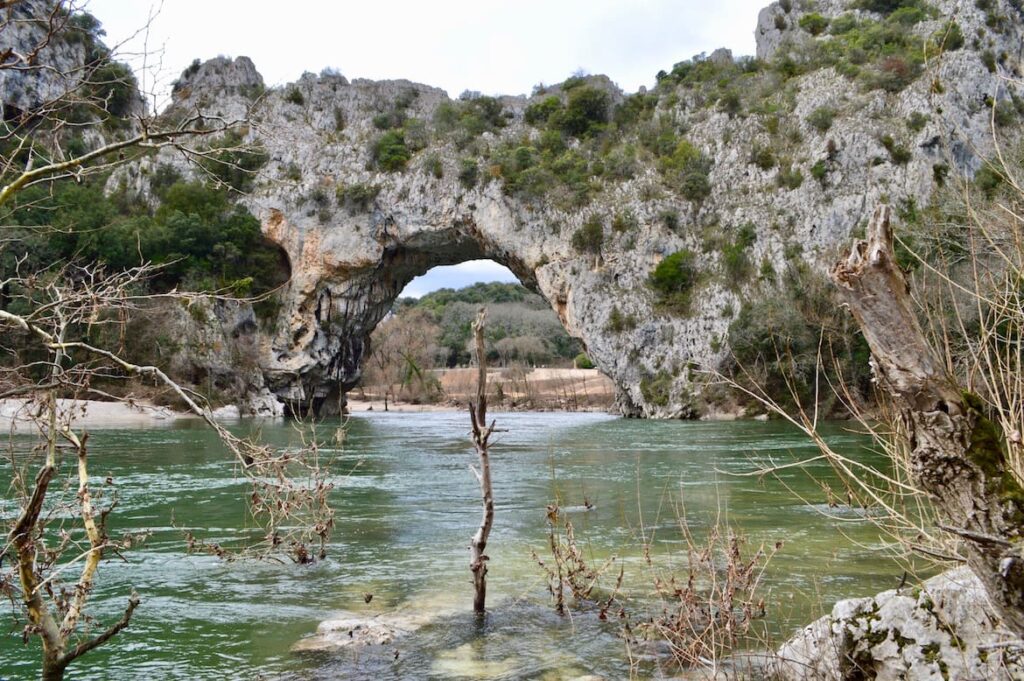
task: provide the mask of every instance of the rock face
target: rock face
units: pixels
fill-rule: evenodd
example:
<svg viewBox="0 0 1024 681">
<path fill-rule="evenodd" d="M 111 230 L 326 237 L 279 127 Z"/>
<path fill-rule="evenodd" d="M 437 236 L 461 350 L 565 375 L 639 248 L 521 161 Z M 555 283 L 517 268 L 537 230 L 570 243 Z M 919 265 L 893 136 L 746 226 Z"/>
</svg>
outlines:
<svg viewBox="0 0 1024 681">
<path fill-rule="evenodd" d="M 42 0 L 32 0 L 27 2 L 17 3 L 0 11 L 3 32 L 2 49 L 10 49 L 14 55 L 22 55 L 27 61 L 32 53 L 44 52 L 44 62 L 47 68 L 9 68 L 0 70 L 0 91 L 3 95 L 5 116 L 10 116 L 16 111 L 31 111 L 73 89 L 81 80 L 85 51 L 83 45 L 66 40 L 57 40 L 51 45 L 47 44 L 45 50 L 40 50 L 51 22 L 50 11 Z M 12 62 L 19 57 L 4 56 L 5 61 Z"/>
<path fill-rule="evenodd" d="M 844 679 L 876 679 L 880 681 L 965 681 L 970 679 L 1007 680 L 1024 678 L 1024 653 L 1019 646 L 1000 646 L 1000 642 L 1013 642 L 1017 637 L 999 627 L 993 616 L 981 583 L 968 568 L 959 568 L 930 579 L 920 589 L 884 592 L 874 597 L 839 601 L 831 613 L 808 626 L 782 647 L 770 666 L 770 672 L 781 681 L 840 681 Z"/>
<path fill-rule="evenodd" d="M 98 50 L 89 31 L 89 21 L 81 21 L 83 15 L 68 16 L 66 4 L 58 8 L 49 0 L 23 0 L 13 3 L 4 3 L 0 9 L 0 54 L 7 68 L 0 69 L 0 94 L 5 120 L 12 121 L 24 113 L 46 117 L 57 111 L 53 103 L 73 93 L 79 101 L 84 96 L 79 87 L 85 82 L 109 82 L 112 78 L 109 73 L 97 77 L 96 70 L 104 66 L 105 49 Z M 142 115 L 145 111 L 145 99 L 135 93 L 123 105 L 126 110 L 117 112 L 126 118 Z M 95 131 L 82 130 L 92 138 L 101 139 Z"/>
<path fill-rule="evenodd" d="M 259 332 L 252 305 L 226 300 L 200 300 L 192 300 L 186 305 L 174 300 L 158 302 L 145 312 L 146 320 L 160 319 L 154 326 L 173 336 L 167 354 L 159 358 L 173 375 L 184 378 L 193 385 L 200 386 L 213 396 L 220 395 L 237 401 L 232 410 L 221 411 L 219 416 L 230 417 L 239 415 L 269 417 L 283 415 L 282 403 L 268 391 L 258 360 L 268 349 L 259 345 L 266 341 Z"/>
<path fill-rule="evenodd" d="M 525 285 L 546 297 L 570 334 L 581 339 L 595 364 L 615 381 L 623 414 L 649 417 L 687 417 L 703 411 L 698 368 L 716 368 L 727 355 L 728 327 L 743 302 L 798 258 L 818 267 L 829 261 L 882 199 L 911 208 L 927 203 L 939 179 L 973 173 L 992 150 L 989 101 L 1010 102 L 1013 85 L 1002 77 L 1019 71 L 1022 41 L 1018 11 L 1001 0 L 992 5 L 1015 19 L 998 31 L 985 30 L 985 11 L 941 0 L 932 14 L 906 29 L 925 41 L 955 16 L 970 44 L 933 58 L 920 76 L 901 89 L 865 88 L 828 65 L 780 81 L 774 70 L 736 85 L 740 111 L 702 92 L 659 84 L 650 121 L 621 131 L 615 148 L 604 157 L 593 145 L 569 138 L 567 158 L 587 158 L 587 199 L 576 202 L 557 189 L 531 197 L 510 189 L 498 157 L 544 146 L 543 130 L 523 119 L 528 106 L 553 95 L 566 100 L 569 84 L 530 96 L 498 98 L 505 125 L 461 141 L 442 131 L 438 114 L 471 102 L 452 102 L 442 90 L 405 81 L 350 81 L 334 73 L 306 74 L 296 83 L 262 93 L 262 81 L 249 59 L 220 59 L 191 67 L 177 84 L 175 109 L 253 116 L 246 140 L 265 148 L 269 159 L 243 202 L 262 220 L 264 233 L 287 252 L 293 277 L 280 295 L 281 313 L 274 336 L 261 341 L 260 364 L 268 389 L 292 411 L 335 411 L 358 379 L 369 336 L 407 282 L 433 267 L 486 257 L 509 267 Z M 663 162 L 642 150 L 650 130 L 660 126 L 682 135 L 709 161 L 708 188 L 697 197 L 665 179 Z M 800 60 L 801 47 L 835 39 L 801 30 L 800 19 L 809 12 L 787 2 L 764 9 L 757 25 L 758 57 L 776 59 L 784 47 Z M 651 271 L 666 256 L 685 248 L 696 254 L 701 274 L 689 312 L 667 313 L 648 284 Z M 721 250 L 709 245 L 751 224 L 757 236 L 746 256 L 762 276 L 729 282 Z M 386 172 L 372 152 L 397 114 L 411 155 L 401 172 Z M 573 237 L 585 222 L 598 220 L 603 240 L 596 253 L 574 246 Z M 605 77 L 590 77 L 585 84 L 608 93 L 613 104 L 626 99 Z M 816 3 L 815 11 L 834 18 L 848 10 L 843 2 Z M 773 145 L 780 162 L 754 163 L 754 150 Z M 621 151 L 633 154 L 627 171 L 609 172 Z M 706 61 L 719 67 L 733 59 L 725 50 Z M 811 115 L 824 108 L 833 113 L 826 124 Z M 147 163 L 176 163 L 163 155 Z M 626 227 L 618 229 L 619 216 L 630 216 Z M 467 164 L 480 180 L 467 180 Z M 879 17 L 857 9 L 852 16 Z M 984 51 L 999 56 L 988 64 Z"/>
</svg>

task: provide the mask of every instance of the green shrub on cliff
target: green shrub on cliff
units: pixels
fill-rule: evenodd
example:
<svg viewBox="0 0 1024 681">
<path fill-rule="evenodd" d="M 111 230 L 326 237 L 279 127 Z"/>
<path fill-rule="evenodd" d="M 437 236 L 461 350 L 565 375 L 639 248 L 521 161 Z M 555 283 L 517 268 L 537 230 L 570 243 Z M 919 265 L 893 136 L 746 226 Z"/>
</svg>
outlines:
<svg viewBox="0 0 1024 681">
<path fill-rule="evenodd" d="M 768 170 L 775 166 L 776 162 L 776 157 L 773 149 L 769 146 L 763 146 L 756 143 L 751 152 L 750 161 L 752 163 L 762 170 Z"/>
<path fill-rule="evenodd" d="M 709 178 L 711 163 L 695 145 L 685 139 L 679 139 L 671 153 L 663 156 L 659 160 L 659 168 L 669 184 L 673 186 L 688 200 L 699 203 L 709 196 L 712 189 Z"/>
<path fill-rule="evenodd" d="M 239 193 L 247 193 L 252 190 L 257 173 L 269 161 L 269 155 L 261 144 L 249 144 L 238 132 L 229 131 L 211 145 L 211 154 L 201 158 L 199 162 L 204 171 L 217 180 L 230 190 Z"/>
<path fill-rule="evenodd" d="M 649 276 L 648 285 L 656 292 L 658 305 L 673 313 L 683 315 L 688 314 L 691 304 L 691 294 L 698 281 L 699 273 L 696 254 L 686 248 L 666 256 L 655 268 Z"/>
<path fill-rule="evenodd" d="M 671 399 L 671 393 L 673 382 L 673 378 L 671 374 L 663 370 L 661 370 L 654 375 L 646 375 L 641 378 L 640 386 L 641 392 L 647 402 L 655 406 L 664 407 L 668 405 Z"/>
<path fill-rule="evenodd" d="M 381 169 L 388 172 L 403 171 L 411 157 L 411 153 L 406 144 L 403 132 L 399 130 L 392 130 L 385 133 L 375 140 L 371 147 L 371 157 L 374 163 Z"/>
<path fill-rule="evenodd" d="M 517 141 L 510 140 L 497 149 L 492 156 L 492 173 L 501 178 L 506 193 L 530 201 L 546 197 L 558 205 L 578 207 L 586 204 L 595 188 L 591 180 L 598 174 L 600 161 L 593 161 L 580 149 L 567 149 L 561 145 L 545 146 L 543 137 L 539 147 L 531 144 L 528 138 Z"/>
<path fill-rule="evenodd" d="M 626 209 L 615 213 L 612 222 L 612 227 L 613 231 L 621 233 L 636 230 L 639 225 L 639 221 L 635 213 L 630 209 Z"/>
<path fill-rule="evenodd" d="M 815 41 L 809 45 L 784 49 L 775 59 L 775 69 L 787 78 L 802 74 L 815 67 L 835 67 L 838 72 L 850 78 L 860 80 L 868 89 L 882 89 L 892 92 L 900 91 L 919 76 L 923 67 L 926 49 L 930 52 L 937 51 L 934 40 L 923 41 L 915 37 L 908 27 L 928 17 L 928 11 L 914 3 L 899 5 L 892 3 L 894 9 L 880 12 L 885 15 L 881 20 L 844 14 L 831 21 L 830 39 Z M 955 31 L 950 27 L 949 36 L 955 45 Z"/>
<path fill-rule="evenodd" d="M 891 135 L 886 134 L 881 137 L 880 142 L 887 151 L 893 164 L 898 165 L 906 165 L 912 158 L 912 153 L 907 147 L 897 143 Z"/>
<path fill-rule="evenodd" d="M 640 122 L 650 120 L 653 116 L 659 101 L 659 96 L 655 93 L 636 93 L 625 98 L 620 105 L 616 107 L 613 113 L 613 122 L 621 129 L 628 128 Z"/>
<path fill-rule="evenodd" d="M 757 240 L 757 234 L 754 225 L 746 222 L 738 231 L 734 239 L 722 247 L 722 264 L 728 285 L 735 289 L 740 287 L 749 277 L 751 269 L 751 265 L 748 252 L 750 248 Z"/>
<path fill-rule="evenodd" d="M 808 115 L 806 122 L 820 132 L 827 132 L 831 127 L 836 114 L 836 111 L 830 107 L 818 107 Z"/>
<path fill-rule="evenodd" d="M 885 15 L 888 15 L 902 8 L 911 8 L 920 6 L 922 0 L 859 0 L 854 6 L 860 9 Z"/>
<path fill-rule="evenodd" d="M 811 13 L 801 17 L 798 23 L 801 28 L 814 36 L 822 34 L 828 27 L 830 20 L 818 13 Z"/>
<path fill-rule="evenodd" d="M 636 328 L 638 321 L 636 317 L 633 313 L 625 314 L 620 310 L 618 306 L 613 305 L 608 317 L 605 327 L 605 330 L 612 333 L 620 333 L 632 330 Z"/>
<path fill-rule="evenodd" d="M 570 93 L 565 108 L 554 112 L 549 119 L 549 124 L 566 135 L 579 138 L 585 138 L 593 136 L 604 130 L 609 120 L 611 107 L 611 99 L 606 91 L 590 86 L 582 86 L 573 89 Z"/>
<path fill-rule="evenodd" d="M 598 256 L 601 252 L 604 240 L 604 228 L 603 221 L 599 215 L 593 213 L 574 233 L 571 240 L 573 248 L 579 252 Z"/>
<path fill-rule="evenodd" d="M 948 51 L 955 51 L 961 49 L 965 44 L 965 39 L 962 30 L 957 22 L 951 20 L 935 32 L 932 36 L 932 42 L 936 44 L 941 50 Z"/>
<path fill-rule="evenodd" d="M 475 158 L 468 157 L 461 160 L 458 176 L 459 181 L 462 186 L 467 189 L 472 189 L 477 183 L 479 179 L 479 167 Z"/>
<path fill-rule="evenodd" d="M 470 145 L 475 139 L 486 132 L 496 132 L 507 125 L 509 113 L 507 113 L 499 100 L 493 97 L 479 95 L 472 93 L 464 93 L 459 100 L 442 102 L 436 109 L 433 116 L 434 127 L 439 134 L 452 137 L 459 148 L 463 149 Z"/>
<path fill-rule="evenodd" d="M 792 190 L 799 188 L 802 184 L 804 178 L 802 172 L 787 162 L 781 166 L 776 177 L 776 184 L 780 187 Z"/>
<path fill-rule="evenodd" d="M 593 369 L 595 366 L 593 362 L 586 353 L 580 352 L 574 359 L 574 366 L 578 369 Z"/>
<path fill-rule="evenodd" d="M 563 106 L 559 97 L 551 95 L 541 101 L 530 104 L 524 112 L 524 121 L 531 125 L 539 125 L 547 123 L 551 116 L 562 110 Z"/>
<path fill-rule="evenodd" d="M 367 211 L 382 189 L 379 185 L 364 183 L 342 184 L 336 187 L 336 198 L 339 205 L 346 208 L 350 214 Z"/>
<path fill-rule="evenodd" d="M 93 101 L 101 103 L 106 127 L 123 127 L 127 122 L 122 120 L 131 113 L 132 105 L 137 102 L 137 90 L 138 86 L 135 75 L 127 65 L 113 61 L 104 61 L 88 74 L 87 87 L 88 95 Z"/>
</svg>

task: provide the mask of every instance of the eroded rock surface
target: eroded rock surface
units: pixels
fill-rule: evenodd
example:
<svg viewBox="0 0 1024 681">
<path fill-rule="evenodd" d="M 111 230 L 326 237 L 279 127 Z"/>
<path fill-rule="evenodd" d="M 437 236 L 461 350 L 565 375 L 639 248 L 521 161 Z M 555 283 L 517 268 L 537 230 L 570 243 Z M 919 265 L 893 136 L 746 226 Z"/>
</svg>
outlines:
<svg viewBox="0 0 1024 681">
<path fill-rule="evenodd" d="M 590 176 L 586 200 L 576 200 L 552 184 L 536 196 L 510 190 L 496 159 L 499 154 L 544 147 L 543 130 L 523 120 L 528 105 L 567 94 L 558 85 L 535 95 L 498 98 L 506 125 L 462 142 L 441 131 L 437 112 L 453 102 L 443 90 L 405 81 L 348 80 L 328 71 L 264 93 L 261 79 L 249 59 L 219 59 L 189 68 L 176 87 L 176 109 L 254 116 L 246 140 L 265 149 L 268 157 L 244 203 L 262 220 L 264 234 L 287 251 L 293 279 L 280 294 L 281 310 L 275 332 L 257 344 L 266 387 L 292 411 L 335 411 L 358 378 L 369 335 L 407 282 L 434 266 L 487 257 L 507 266 L 549 301 L 570 334 L 581 339 L 596 365 L 615 381 L 623 414 L 650 417 L 690 417 L 702 411 L 700 369 L 717 367 L 727 355 L 728 328 L 745 298 L 760 295 L 765 283 L 801 261 L 821 268 L 883 199 L 909 209 L 926 204 L 941 178 L 973 173 L 992 151 L 989 102 L 1011 101 L 1013 83 L 1003 77 L 1019 72 L 1022 41 L 1018 10 L 1002 1 L 995 8 L 1016 19 L 998 31 L 985 30 L 986 13 L 973 5 L 941 0 L 932 14 L 907 29 L 924 42 L 954 16 L 969 44 L 933 58 L 918 78 L 898 91 L 865 88 L 828 66 L 776 82 L 771 75 L 741 83 L 740 112 L 684 88 L 659 88 L 650 121 L 623 131 L 615 148 L 602 157 L 578 140 L 567 139 L 566 158 L 586 157 Z M 666 178 L 642 143 L 652 126 L 671 128 L 699 149 L 710 165 L 707 194 L 692 201 Z M 648 285 L 650 272 L 664 257 L 683 248 L 696 253 L 701 275 L 686 314 L 665 311 Z M 788 2 L 767 7 L 757 24 L 758 56 L 774 59 L 782 46 L 832 40 L 828 32 L 815 37 L 799 27 L 810 7 Z M 753 271 L 746 281 L 729 281 L 717 242 L 750 223 L 757 235 L 747 254 Z M 385 172 L 370 154 L 397 110 L 412 157 L 401 172 Z M 599 256 L 574 247 L 573 235 L 595 215 L 604 233 Z M 875 16 L 835 0 L 815 5 L 825 16 Z M 753 163 L 754 149 L 771 145 L 788 166 Z M 146 170 L 175 159 L 160 155 L 125 177 L 144 190 Z M 586 84 L 609 93 L 613 105 L 626 98 L 606 77 L 589 77 Z M 829 125 L 811 124 L 812 114 L 825 107 L 835 112 Z M 631 148 L 627 170 L 607 172 Z M 480 180 L 466 182 L 466 163 L 474 167 Z M 732 60 L 727 51 L 717 51 L 708 62 Z M 622 230 L 612 226 L 624 214 L 633 220 Z M 999 56 L 996 64 L 985 63 L 984 50 Z"/>
<path fill-rule="evenodd" d="M 1003 647 L 999 644 L 1018 640 L 1011 633 L 1001 628 L 994 617 L 981 583 L 967 567 L 947 572 L 926 581 L 921 588 L 886 591 L 874 597 L 844 600 L 837 603 L 830 614 L 809 625 L 783 646 L 770 666 L 771 673 L 781 681 L 833 681 L 867 678 L 883 681 L 960 681 L 983 679 L 992 681 L 1024 678 L 1024 650 L 1015 646 Z"/>
<path fill-rule="evenodd" d="M 337 651 L 349 648 L 377 647 L 390 645 L 421 626 L 417 621 L 395 616 L 379 615 L 369 617 L 352 614 L 344 614 L 320 623 L 314 636 L 302 639 L 292 646 L 292 652 L 300 653 Z"/>
</svg>

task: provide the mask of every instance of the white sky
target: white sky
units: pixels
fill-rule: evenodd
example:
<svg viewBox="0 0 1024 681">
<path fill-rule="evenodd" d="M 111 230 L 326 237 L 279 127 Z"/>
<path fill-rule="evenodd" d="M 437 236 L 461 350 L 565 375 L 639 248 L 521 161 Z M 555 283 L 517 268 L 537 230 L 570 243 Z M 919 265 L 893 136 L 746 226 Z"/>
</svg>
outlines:
<svg viewBox="0 0 1024 681">
<path fill-rule="evenodd" d="M 559 82 L 578 70 L 606 74 L 628 93 L 654 84 L 654 74 L 698 53 L 726 46 L 737 55 L 753 54 L 757 13 L 769 0 L 540 0 L 359 0 L 291 0 L 287 2 L 256 0 L 89 0 L 86 8 L 103 23 L 110 47 L 129 41 L 120 52 L 140 72 L 140 61 L 129 56 L 149 52 L 145 89 L 166 94 L 172 81 L 197 57 L 204 60 L 219 55 L 251 57 L 269 87 L 296 80 L 305 70 L 317 73 L 330 66 L 349 78 L 406 79 L 445 88 L 452 97 L 468 89 L 490 94 L 528 94 L 535 84 Z M 476 267 L 477 276 L 493 276 L 494 268 Z M 137 34 L 156 10 L 147 34 Z"/>
<path fill-rule="evenodd" d="M 433 268 L 423 275 L 414 279 L 403 289 L 401 296 L 418 298 L 425 294 L 440 288 L 450 288 L 457 289 L 479 282 L 518 282 L 517 278 L 510 270 L 499 264 L 489 260 L 474 260 L 451 266 L 440 266 Z"/>
</svg>

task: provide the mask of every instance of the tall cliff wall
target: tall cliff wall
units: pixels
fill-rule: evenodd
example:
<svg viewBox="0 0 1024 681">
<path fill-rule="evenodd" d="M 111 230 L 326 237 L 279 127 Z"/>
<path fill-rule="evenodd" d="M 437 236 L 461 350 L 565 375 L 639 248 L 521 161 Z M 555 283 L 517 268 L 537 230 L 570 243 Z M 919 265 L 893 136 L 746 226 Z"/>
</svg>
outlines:
<svg viewBox="0 0 1024 681">
<path fill-rule="evenodd" d="M 356 382 L 369 335 L 407 282 L 431 267 L 487 257 L 505 265 L 549 301 L 571 335 L 580 338 L 597 366 L 617 383 L 622 413 L 650 417 L 690 417 L 701 410 L 699 368 L 714 368 L 727 357 L 728 326 L 747 297 L 771 294 L 770 277 L 800 259 L 818 268 L 829 262 L 880 200 L 910 207 L 924 205 L 943 179 L 972 174 L 992 152 L 992 108 L 1015 119 L 1024 107 L 1017 97 L 1022 47 L 1022 14 L 1014 1 L 909 3 L 861 3 L 877 13 L 834 0 L 815 3 L 813 12 L 787 0 L 762 10 L 756 29 L 759 59 L 735 59 L 724 50 L 679 64 L 649 91 L 626 96 L 604 77 L 576 79 L 520 97 L 450 99 L 442 90 L 405 81 L 349 81 L 338 74 L 305 75 L 296 83 L 267 92 L 251 60 L 222 58 L 191 67 L 178 82 L 173 110 L 253 116 L 246 140 L 264 148 L 268 157 L 243 201 L 263 222 L 264 233 L 287 251 L 293 277 L 282 293 L 277 332 L 260 340 L 260 363 L 268 388 L 293 410 L 332 409 Z M 696 262 L 686 304 L 670 300 L 649 285 L 651 273 L 665 257 L 681 251 L 689 251 Z M 158 164 L 180 162 L 160 155 L 133 169 L 128 179 L 144 191 L 147 174 Z M 607 93 L 605 114 L 586 108 L 582 91 Z M 742 247 L 745 268 L 730 267 L 723 246 Z"/>
</svg>

